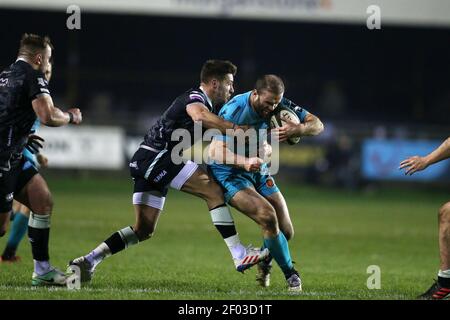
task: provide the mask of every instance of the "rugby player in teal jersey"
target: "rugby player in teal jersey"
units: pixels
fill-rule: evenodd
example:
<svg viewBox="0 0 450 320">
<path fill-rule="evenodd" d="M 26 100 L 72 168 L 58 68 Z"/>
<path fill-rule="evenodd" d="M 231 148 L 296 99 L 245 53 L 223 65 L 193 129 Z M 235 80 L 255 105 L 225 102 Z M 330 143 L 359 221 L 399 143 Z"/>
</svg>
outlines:
<svg viewBox="0 0 450 320">
<path fill-rule="evenodd" d="M 284 198 L 264 164 L 259 172 L 247 172 L 233 165 L 235 153 L 230 148 L 230 137 L 225 135 L 215 136 L 210 148 L 210 154 L 212 162 L 209 166 L 210 172 L 225 191 L 225 200 L 238 210 L 251 218 L 261 226 L 263 234 L 263 248 L 268 248 L 271 255 L 283 271 L 290 291 L 302 291 L 302 286 L 300 276 L 293 265 L 288 244 L 288 240 L 293 237 L 294 231 L 287 206 Z M 317 135 L 323 131 L 323 124 L 317 117 L 283 97 L 284 91 L 284 84 L 278 76 L 272 75 L 266 75 L 258 79 L 254 90 L 236 96 L 223 106 L 219 113 L 221 117 L 238 125 L 246 125 L 257 129 L 268 129 L 268 119 L 276 107 L 280 104 L 291 108 L 300 118 L 300 124 L 288 123 L 281 127 L 273 130 L 276 137 L 279 141 L 286 141 L 289 137 L 300 136 L 310 136 Z M 258 264 L 259 273 L 257 279 L 262 286 L 269 286 L 271 258 Z M 268 145 L 267 140 L 262 143 L 256 142 L 265 149 Z"/>
</svg>

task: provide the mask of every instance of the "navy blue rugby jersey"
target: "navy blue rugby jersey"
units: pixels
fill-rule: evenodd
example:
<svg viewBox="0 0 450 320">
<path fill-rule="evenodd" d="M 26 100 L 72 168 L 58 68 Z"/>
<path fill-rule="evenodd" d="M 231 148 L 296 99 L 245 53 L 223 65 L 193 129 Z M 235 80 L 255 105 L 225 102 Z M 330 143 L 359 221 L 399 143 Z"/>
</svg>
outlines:
<svg viewBox="0 0 450 320">
<path fill-rule="evenodd" d="M 168 108 L 157 121 L 148 131 L 144 138 L 143 144 L 158 150 L 166 149 L 170 150 L 180 142 L 178 141 L 171 141 L 172 133 L 177 129 L 186 129 L 191 134 L 191 146 L 194 142 L 194 123 L 192 119 L 188 114 L 186 110 L 186 106 L 192 103 L 202 103 L 207 107 L 209 111 L 214 112 L 214 109 L 209 98 L 206 95 L 200 88 L 192 88 L 176 98 Z"/>
<path fill-rule="evenodd" d="M 37 118 L 32 106 L 32 101 L 37 98 L 42 94 L 50 94 L 47 81 L 43 73 L 37 70 L 33 69 L 31 65 L 22 60 L 18 60 L 0 73 L 0 167 L 12 158 L 21 154 L 27 141 L 28 136 L 33 125 Z"/>
</svg>

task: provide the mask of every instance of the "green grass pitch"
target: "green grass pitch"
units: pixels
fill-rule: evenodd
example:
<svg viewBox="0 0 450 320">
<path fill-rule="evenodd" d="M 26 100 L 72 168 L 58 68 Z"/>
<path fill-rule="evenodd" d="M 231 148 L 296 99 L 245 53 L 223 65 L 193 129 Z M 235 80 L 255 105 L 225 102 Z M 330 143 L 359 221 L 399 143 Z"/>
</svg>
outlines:
<svg viewBox="0 0 450 320">
<path fill-rule="evenodd" d="M 375 193 L 351 192 L 310 187 L 279 184 L 287 200 L 296 233 L 294 239 L 289 243 L 293 259 L 302 276 L 304 292 L 296 295 L 288 294 L 280 268 L 274 265 L 271 288 L 263 289 L 256 285 L 254 268 L 243 274 L 236 272 L 227 248 L 212 224 L 205 204 L 199 199 L 173 190 L 169 192 L 165 208 L 153 238 L 105 260 L 98 268 L 93 281 L 79 290 L 70 291 L 65 288 L 31 288 L 32 263 L 30 245 L 26 239 L 20 244 L 19 253 L 23 260 L 19 264 L 0 264 L 0 299 L 205 299 L 253 299 L 257 300 L 292 299 L 412 299 L 429 287 L 438 269 L 437 209 L 447 200 L 445 192 L 387 189 Z M 51 262 L 64 270 L 69 259 L 85 254 L 115 231 L 135 222 L 131 202 L 132 181 L 126 178 L 68 179 L 54 178 L 48 180 L 55 202 L 50 243 Z M 233 210 L 240 238 L 246 244 L 260 245 L 262 240 L 260 229 L 252 220 Z M 374 264 L 381 268 L 381 289 L 367 289 L 367 267 Z M 1 250 L 5 246 L 6 236 L 0 239 Z"/>
</svg>

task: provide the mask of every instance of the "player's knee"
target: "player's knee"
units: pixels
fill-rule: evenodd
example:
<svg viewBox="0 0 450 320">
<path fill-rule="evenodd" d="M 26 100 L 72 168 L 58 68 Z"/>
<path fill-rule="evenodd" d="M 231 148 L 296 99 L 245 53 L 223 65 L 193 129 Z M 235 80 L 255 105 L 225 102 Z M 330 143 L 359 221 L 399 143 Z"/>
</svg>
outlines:
<svg viewBox="0 0 450 320">
<path fill-rule="evenodd" d="M 51 214 L 53 210 L 53 204 L 54 206 L 53 200 L 51 196 L 52 195 L 49 195 L 45 204 L 45 212 L 49 214 Z"/>
<path fill-rule="evenodd" d="M 144 241 L 152 237 L 154 233 L 155 229 L 155 226 L 152 224 L 145 224 L 147 225 L 134 226 L 133 230 L 134 230 L 139 241 Z"/>
<path fill-rule="evenodd" d="M 278 228 L 278 224 L 275 210 L 270 206 L 263 206 L 259 208 L 258 207 L 258 212 L 257 214 L 259 223 L 263 228 L 264 229 L 269 230 L 273 230 Z"/>
<path fill-rule="evenodd" d="M 53 210 L 53 201 L 52 197 L 50 193 L 48 193 L 39 203 L 39 204 L 33 206 L 32 211 L 38 214 L 51 214 Z"/>
<path fill-rule="evenodd" d="M 449 222 L 450 220 L 450 202 L 448 202 L 442 206 L 439 210 L 439 222 Z"/>
<path fill-rule="evenodd" d="M 140 230 L 135 232 L 140 243 L 141 242 L 151 238 L 153 236 L 153 232 L 147 231 L 149 230 Z"/>
<path fill-rule="evenodd" d="M 222 189 L 221 188 L 218 184 L 211 180 L 206 184 L 204 191 L 205 200 L 210 201 L 220 202 L 224 203 L 224 198 Z"/>
<path fill-rule="evenodd" d="M 149 233 L 150 232 L 145 232 L 141 233 L 136 233 L 137 236 L 140 243 L 141 242 L 149 239 L 153 236 L 153 232 Z"/>
<path fill-rule="evenodd" d="M 293 239 L 294 235 L 294 233 L 295 233 L 293 228 L 291 227 L 287 227 L 289 228 L 284 228 L 282 231 L 285 237 L 288 241 L 292 239 Z"/>
</svg>

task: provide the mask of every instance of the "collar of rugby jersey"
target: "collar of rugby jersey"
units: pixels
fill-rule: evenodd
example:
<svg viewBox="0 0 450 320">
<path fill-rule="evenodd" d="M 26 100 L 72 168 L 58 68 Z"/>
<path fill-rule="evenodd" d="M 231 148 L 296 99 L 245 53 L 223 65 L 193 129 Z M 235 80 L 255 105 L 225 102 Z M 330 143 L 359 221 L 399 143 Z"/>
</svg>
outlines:
<svg viewBox="0 0 450 320">
<path fill-rule="evenodd" d="M 202 87 L 201 85 L 200 87 L 199 87 L 201 91 L 205 94 L 206 97 L 208 102 L 213 109 L 214 107 L 211 100 L 205 91 Z"/>
<path fill-rule="evenodd" d="M 14 62 L 22 61 L 28 63 L 30 63 L 23 58 L 16 58 L 18 59 Z"/>
</svg>

